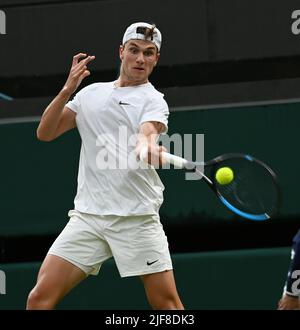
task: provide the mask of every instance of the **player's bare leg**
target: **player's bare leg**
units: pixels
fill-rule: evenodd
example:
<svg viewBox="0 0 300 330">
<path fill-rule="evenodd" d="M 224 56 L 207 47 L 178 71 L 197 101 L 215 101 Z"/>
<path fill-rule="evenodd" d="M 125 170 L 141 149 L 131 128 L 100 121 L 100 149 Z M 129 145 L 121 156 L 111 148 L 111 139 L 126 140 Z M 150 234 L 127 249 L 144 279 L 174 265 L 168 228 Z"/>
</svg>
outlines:
<svg viewBox="0 0 300 330">
<path fill-rule="evenodd" d="M 143 282 L 146 294 L 149 302 L 153 309 L 158 310 L 182 310 L 185 308 L 182 304 L 177 291 L 173 273 L 173 270 L 166 271 L 152 274 L 142 275 L 141 278 Z"/>
<path fill-rule="evenodd" d="M 57 256 L 51 255 L 47 255 L 42 265 L 38 275 L 37 283 L 28 296 L 27 305 L 26 309 L 53 309 L 57 304 L 67 293 L 84 279 L 86 278 L 86 274 L 80 269 L 71 263 Z"/>
</svg>

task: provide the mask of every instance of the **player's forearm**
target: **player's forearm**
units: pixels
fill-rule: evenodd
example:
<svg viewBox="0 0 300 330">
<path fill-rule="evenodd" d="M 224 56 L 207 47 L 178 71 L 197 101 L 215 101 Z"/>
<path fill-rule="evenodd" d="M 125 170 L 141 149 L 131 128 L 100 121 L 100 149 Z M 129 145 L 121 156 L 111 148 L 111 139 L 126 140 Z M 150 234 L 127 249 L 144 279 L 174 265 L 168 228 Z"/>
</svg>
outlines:
<svg viewBox="0 0 300 330">
<path fill-rule="evenodd" d="M 137 155 L 139 155 L 142 148 L 154 146 L 158 145 L 156 143 L 158 137 L 158 133 L 155 127 L 152 123 L 147 122 L 141 125 L 138 137 L 138 139 L 136 147 L 136 151 Z"/>
<path fill-rule="evenodd" d="M 38 139 L 45 141 L 51 141 L 55 136 L 56 130 L 57 130 L 62 112 L 71 95 L 69 92 L 63 89 L 53 100 L 47 107 L 42 115 L 40 123 L 37 130 L 37 135 Z"/>
<path fill-rule="evenodd" d="M 156 146 L 157 146 L 157 142 L 156 144 L 157 138 L 157 134 L 155 134 L 145 135 L 140 133 L 136 147 L 136 152 L 138 156 L 142 148 L 146 147 L 151 149 L 152 146 L 152 148 Z"/>
<path fill-rule="evenodd" d="M 142 124 L 140 128 L 139 136 L 138 141 L 136 148 L 136 152 L 139 158 L 143 157 L 141 160 L 145 161 L 150 164 L 154 166 L 159 166 L 163 164 L 162 152 L 167 150 L 165 148 L 157 144 L 157 140 L 159 136 L 160 130 L 160 123 L 154 122 L 147 122 Z"/>
</svg>

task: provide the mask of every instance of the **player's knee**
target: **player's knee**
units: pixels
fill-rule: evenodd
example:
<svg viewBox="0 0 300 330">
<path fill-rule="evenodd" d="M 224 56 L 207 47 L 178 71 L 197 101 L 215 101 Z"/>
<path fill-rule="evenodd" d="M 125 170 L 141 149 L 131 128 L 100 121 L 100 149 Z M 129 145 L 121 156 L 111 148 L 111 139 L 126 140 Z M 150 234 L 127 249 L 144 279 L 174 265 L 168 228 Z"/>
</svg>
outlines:
<svg viewBox="0 0 300 330">
<path fill-rule="evenodd" d="M 54 302 L 41 290 L 37 288 L 34 288 L 29 294 L 28 296 L 26 309 L 30 310 L 33 309 L 52 309 L 54 306 Z"/>
<path fill-rule="evenodd" d="M 35 288 L 29 293 L 27 300 L 27 309 L 38 309 L 41 304 L 42 300 L 42 295 L 40 291 Z"/>
</svg>

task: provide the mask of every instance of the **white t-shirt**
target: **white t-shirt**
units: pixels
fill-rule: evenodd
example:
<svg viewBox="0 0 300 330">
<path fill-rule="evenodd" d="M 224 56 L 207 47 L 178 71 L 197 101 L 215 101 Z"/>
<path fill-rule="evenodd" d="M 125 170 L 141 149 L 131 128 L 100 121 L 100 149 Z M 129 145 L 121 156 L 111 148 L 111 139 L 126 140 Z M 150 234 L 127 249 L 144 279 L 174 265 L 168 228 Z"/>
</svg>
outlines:
<svg viewBox="0 0 300 330">
<path fill-rule="evenodd" d="M 157 214 L 162 203 L 164 187 L 155 169 L 149 165 L 145 168 L 135 168 L 138 163 L 134 150 L 136 143 L 136 135 L 139 131 L 139 127 L 143 122 L 154 121 L 162 122 L 167 130 L 169 110 L 162 94 L 155 89 L 151 83 L 128 87 L 115 87 L 113 82 L 97 83 L 89 85 L 76 94 L 73 100 L 68 102 L 66 106 L 76 113 L 76 122 L 82 141 L 79 166 L 77 194 L 74 201 L 75 209 L 81 212 L 100 215 L 117 215 L 122 216 L 148 214 Z"/>
</svg>

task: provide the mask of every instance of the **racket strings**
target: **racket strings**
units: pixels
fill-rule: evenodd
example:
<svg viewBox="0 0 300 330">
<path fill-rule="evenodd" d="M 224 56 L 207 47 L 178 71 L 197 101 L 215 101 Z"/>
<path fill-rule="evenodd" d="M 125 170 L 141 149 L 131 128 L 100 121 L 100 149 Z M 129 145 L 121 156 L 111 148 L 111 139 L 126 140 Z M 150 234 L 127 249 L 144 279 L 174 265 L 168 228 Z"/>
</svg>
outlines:
<svg viewBox="0 0 300 330">
<path fill-rule="evenodd" d="M 215 179 L 214 183 L 219 193 L 233 206 L 241 211 L 253 214 L 270 214 L 274 212 L 275 207 L 277 204 L 278 194 L 276 185 L 274 181 L 274 178 L 267 168 L 256 162 L 241 158 L 231 159 L 220 163 L 214 169 L 213 175 L 220 168 L 226 166 L 232 168 L 235 177 L 231 183 L 224 185 L 219 184 Z"/>
</svg>

